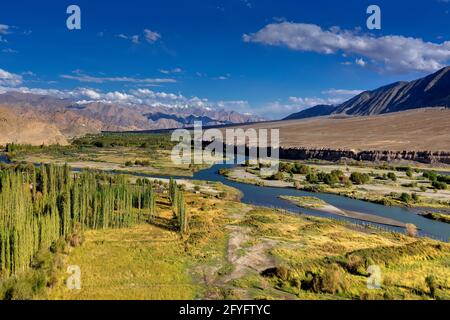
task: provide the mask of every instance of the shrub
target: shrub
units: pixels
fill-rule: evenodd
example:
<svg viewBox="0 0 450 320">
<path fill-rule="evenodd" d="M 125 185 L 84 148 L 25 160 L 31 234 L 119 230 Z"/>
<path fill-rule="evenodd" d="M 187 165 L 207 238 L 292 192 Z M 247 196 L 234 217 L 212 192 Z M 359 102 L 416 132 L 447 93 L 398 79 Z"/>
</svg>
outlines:
<svg viewBox="0 0 450 320">
<path fill-rule="evenodd" d="M 389 172 L 387 175 L 388 179 L 392 180 L 393 181 L 397 181 L 397 175 L 393 172 Z"/>
<path fill-rule="evenodd" d="M 70 246 L 75 247 L 81 246 L 84 242 L 84 236 L 81 225 L 78 223 L 74 226 L 72 234 L 68 237 L 68 241 L 70 245 Z"/>
<path fill-rule="evenodd" d="M 410 194 L 406 193 L 402 193 L 399 198 L 399 200 L 406 203 L 410 203 L 412 200 L 412 198 Z"/>
<path fill-rule="evenodd" d="M 302 164 L 296 163 L 292 169 L 292 173 L 297 174 L 305 174 L 305 175 L 310 173 L 311 172 L 311 168 L 306 165 Z"/>
<path fill-rule="evenodd" d="M 437 285 L 436 279 L 434 275 L 430 275 L 426 277 L 425 282 L 427 286 L 428 287 L 430 292 L 430 296 L 434 298 L 435 297 L 435 293 L 438 286 Z"/>
<path fill-rule="evenodd" d="M 350 255 L 347 260 L 347 261 L 345 265 L 346 269 L 352 274 L 363 274 L 363 271 L 365 271 L 365 262 L 363 258 L 361 256 L 357 255 Z"/>
<path fill-rule="evenodd" d="M 321 277 L 321 291 L 327 293 L 334 294 L 346 291 L 346 287 L 344 279 L 345 273 L 340 266 L 336 264 L 332 264 L 324 272 Z"/>
<path fill-rule="evenodd" d="M 269 176 L 269 180 L 284 180 L 284 176 L 282 172 L 278 172 L 270 177 Z"/>
<path fill-rule="evenodd" d="M 133 166 L 133 162 L 131 161 L 126 161 L 125 164 L 125 166 L 129 167 Z"/>
<path fill-rule="evenodd" d="M 306 175 L 306 179 L 309 183 L 314 184 L 318 183 L 319 181 L 319 180 L 316 174 L 314 173 L 310 173 Z"/>
<path fill-rule="evenodd" d="M 436 180 L 432 182 L 432 186 L 437 190 L 447 190 L 448 186 L 445 182 L 441 182 Z"/>
<path fill-rule="evenodd" d="M 436 181 L 437 179 L 437 173 L 433 171 L 426 171 L 424 172 L 423 173 L 423 177 L 429 179 L 431 181 Z"/>
<path fill-rule="evenodd" d="M 406 171 L 406 175 L 411 178 L 412 176 L 413 178 L 413 172 L 411 168 L 408 168 Z"/>
<path fill-rule="evenodd" d="M 105 146 L 104 143 L 105 142 L 100 141 L 96 141 L 92 144 L 96 147 L 99 148 L 103 148 Z"/>
<path fill-rule="evenodd" d="M 370 181 L 370 177 L 368 174 L 356 172 L 353 172 L 350 177 L 350 180 L 354 183 L 358 185 L 360 185 L 368 183 Z"/>
<path fill-rule="evenodd" d="M 332 186 L 338 183 L 339 181 L 339 177 L 331 173 L 332 174 L 325 174 L 323 178 L 323 182 L 328 185 Z"/>
</svg>

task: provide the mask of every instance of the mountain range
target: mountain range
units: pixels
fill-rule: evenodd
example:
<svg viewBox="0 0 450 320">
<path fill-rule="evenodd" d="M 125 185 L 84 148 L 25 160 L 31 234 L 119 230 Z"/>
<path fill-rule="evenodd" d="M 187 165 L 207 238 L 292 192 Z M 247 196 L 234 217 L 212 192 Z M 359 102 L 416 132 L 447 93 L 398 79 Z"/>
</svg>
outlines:
<svg viewBox="0 0 450 320">
<path fill-rule="evenodd" d="M 264 120 L 260 117 L 236 112 L 230 110 L 191 106 L 183 107 L 136 105 L 125 105 L 117 103 L 93 102 L 82 103 L 69 99 L 62 99 L 48 95 L 42 95 L 13 91 L 0 94 L 0 106 L 4 112 L 8 112 L 8 117 L 4 117 L 5 121 L 0 122 L 0 132 L 9 139 L 0 139 L 0 143 L 23 141 L 19 139 L 14 140 L 14 135 L 7 135 L 6 132 L 17 132 L 20 128 L 14 119 L 20 119 L 28 124 L 27 128 L 29 132 L 34 127 L 39 128 L 44 124 L 53 129 L 47 132 L 59 137 L 56 141 L 50 137 L 44 138 L 42 134 L 36 135 L 36 139 L 31 139 L 33 134 L 26 134 L 32 144 L 39 144 L 50 141 L 62 142 L 64 138 L 68 139 L 89 133 L 97 133 L 103 131 L 123 131 L 169 129 L 187 127 L 191 127 L 194 121 L 202 121 L 205 126 L 225 125 L 256 122 Z"/>
<path fill-rule="evenodd" d="M 410 82 L 398 82 L 370 91 L 366 91 L 339 105 L 334 106 L 330 105 L 319 105 L 290 115 L 284 120 L 301 119 L 322 116 L 334 115 L 351 116 L 368 116 L 428 107 L 450 107 L 450 67 L 446 67 L 433 74 L 427 76 Z"/>
</svg>

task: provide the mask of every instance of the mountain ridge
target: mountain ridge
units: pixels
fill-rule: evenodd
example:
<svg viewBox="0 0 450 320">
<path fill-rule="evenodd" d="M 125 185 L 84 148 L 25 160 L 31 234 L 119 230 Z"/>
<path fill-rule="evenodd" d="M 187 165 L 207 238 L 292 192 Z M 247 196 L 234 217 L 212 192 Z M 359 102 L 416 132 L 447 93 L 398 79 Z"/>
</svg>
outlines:
<svg viewBox="0 0 450 320">
<path fill-rule="evenodd" d="M 317 116 L 339 115 L 354 116 L 366 116 L 383 114 L 421 108 L 436 107 L 443 107 L 450 108 L 450 67 L 446 67 L 432 74 L 426 76 L 412 81 L 399 81 L 371 90 L 365 91 L 354 97 L 338 105 L 333 108 L 329 106 L 316 106 L 290 115 L 282 120 L 298 119 L 309 118 L 311 113 L 318 114 Z"/>
<path fill-rule="evenodd" d="M 193 121 L 201 120 L 207 125 L 219 125 L 249 123 L 264 120 L 261 117 L 243 114 L 233 111 L 221 109 L 214 110 L 209 108 L 190 106 L 179 108 L 162 105 L 151 106 L 147 105 L 127 105 L 118 103 L 98 102 L 78 102 L 72 99 L 64 99 L 52 96 L 16 91 L 8 91 L 0 94 L 0 105 L 18 118 L 38 123 L 47 123 L 57 129 L 57 136 L 61 135 L 68 139 L 90 133 L 98 133 L 104 131 L 134 131 L 183 128 L 192 125 Z M 11 131 L 17 132 L 18 128 L 8 127 Z M 50 136 L 48 141 L 52 141 Z"/>
</svg>

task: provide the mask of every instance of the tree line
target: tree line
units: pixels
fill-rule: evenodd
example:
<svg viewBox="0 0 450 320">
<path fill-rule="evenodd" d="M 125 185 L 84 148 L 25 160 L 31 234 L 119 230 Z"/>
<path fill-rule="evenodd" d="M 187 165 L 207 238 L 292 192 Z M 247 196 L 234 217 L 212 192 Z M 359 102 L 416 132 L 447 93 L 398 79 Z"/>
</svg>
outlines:
<svg viewBox="0 0 450 320">
<path fill-rule="evenodd" d="M 61 238 L 70 239 L 78 230 L 116 228 L 128 227 L 145 220 L 156 214 L 155 193 L 151 184 L 139 185 L 131 185 L 125 176 L 107 174 L 91 171 L 84 171 L 75 175 L 68 166 L 41 165 L 40 167 L 13 167 L 0 170 L 0 276 L 8 276 L 16 274 L 29 268 L 35 254 L 42 248 L 48 248 L 56 241 Z M 177 207 L 185 207 L 184 199 L 179 200 L 184 204 Z"/>
</svg>

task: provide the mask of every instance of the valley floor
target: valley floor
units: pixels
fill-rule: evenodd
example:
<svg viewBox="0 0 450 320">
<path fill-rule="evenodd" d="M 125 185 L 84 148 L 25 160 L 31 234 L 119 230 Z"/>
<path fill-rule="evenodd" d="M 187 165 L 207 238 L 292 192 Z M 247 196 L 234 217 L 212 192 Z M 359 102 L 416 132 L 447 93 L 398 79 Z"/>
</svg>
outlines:
<svg viewBox="0 0 450 320">
<path fill-rule="evenodd" d="M 65 256 L 65 266 L 78 265 L 81 270 L 81 290 L 68 290 L 64 283 L 68 276 L 63 268 L 57 285 L 38 298 L 61 299 L 430 299 L 435 298 L 450 299 L 450 245 L 427 239 L 419 239 L 327 219 L 300 215 L 249 206 L 234 200 L 236 193 L 227 188 L 228 197 L 224 198 L 204 193 L 188 193 L 187 200 L 191 217 L 189 236 L 182 237 L 176 232 L 157 225 L 144 224 L 128 229 L 85 232 L 86 242 L 80 247 L 75 248 Z M 368 289 L 367 282 L 370 277 L 367 268 L 380 267 L 380 289 Z M 169 218 L 171 213 L 160 200 L 162 218 Z M 219 191 L 225 190 L 217 184 Z"/>
</svg>

